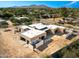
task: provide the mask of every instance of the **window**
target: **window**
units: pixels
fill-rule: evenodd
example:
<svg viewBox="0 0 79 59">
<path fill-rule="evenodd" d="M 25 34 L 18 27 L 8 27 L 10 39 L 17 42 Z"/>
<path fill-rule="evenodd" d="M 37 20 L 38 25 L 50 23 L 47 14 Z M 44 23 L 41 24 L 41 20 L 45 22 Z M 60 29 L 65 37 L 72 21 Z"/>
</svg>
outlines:
<svg viewBox="0 0 79 59">
<path fill-rule="evenodd" d="M 22 42 L 23 41 L 27 41 L 25 39 L 21 37 Z"/>
<path fill-rule="evenodd" d="M 27 28 L 25 29 L 23 30 L 26 31 L 30 30 L 31 29 Z"/>
<path fill-rule="evenodd" d="M 39 30 L 44 30 L 48 28 L 46 27 Z"/>
<path fill-rule="evenodd" d="M 27 44 L 29 44 L 29 41 L 27 39 Z"/>
<path fill-rule="evenodd" d="M 36 44 L 40 42 L 40 40 L 35 40 L 37 41 L 33 41 L 32 44 Z"/>
<path fill-rule="evenodd" d="M 38 38 L 44 40 L 45 38 L 45 36 L 40 37 Z"/>
</svg>

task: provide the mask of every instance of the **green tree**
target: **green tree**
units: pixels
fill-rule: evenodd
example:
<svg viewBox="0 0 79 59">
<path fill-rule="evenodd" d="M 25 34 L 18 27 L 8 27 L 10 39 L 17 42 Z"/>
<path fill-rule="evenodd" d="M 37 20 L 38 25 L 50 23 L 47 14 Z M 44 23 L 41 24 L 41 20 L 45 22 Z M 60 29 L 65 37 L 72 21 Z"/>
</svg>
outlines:
<svg viewBox="0 0 79 59">
<path fill-rule="evenodd" d="M 69 13 L 68 15 L 68 11 L 67 8 L 63 7 L 65 8 L 61 8 L 61 15 L 64 17 L 68 17 Z"/>
</svg>

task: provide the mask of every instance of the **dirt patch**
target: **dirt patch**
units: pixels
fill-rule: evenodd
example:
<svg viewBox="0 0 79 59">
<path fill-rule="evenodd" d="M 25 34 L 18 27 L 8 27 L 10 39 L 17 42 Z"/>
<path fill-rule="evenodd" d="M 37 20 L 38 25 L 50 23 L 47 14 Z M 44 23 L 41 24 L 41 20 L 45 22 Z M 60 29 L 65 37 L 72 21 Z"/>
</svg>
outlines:
<svg viewBox="0 0 79 59">
<path fill-rule="evenodd" d="M 0 57 L 14 57 L 15 58 L 15 57 L 31 57 L 31 55 L 30 55 L 33 51 L 29 48 L 23 46 L 24 46 L 17 42 L 17 40 L 18 38 L 17 37 L 14 38 L 14 35 L 12 31 L 8 31 L 8 32 L 2 32 L 0 36 Z M 15 36 L 16 36 L 16 35 Z"/>
</svg>

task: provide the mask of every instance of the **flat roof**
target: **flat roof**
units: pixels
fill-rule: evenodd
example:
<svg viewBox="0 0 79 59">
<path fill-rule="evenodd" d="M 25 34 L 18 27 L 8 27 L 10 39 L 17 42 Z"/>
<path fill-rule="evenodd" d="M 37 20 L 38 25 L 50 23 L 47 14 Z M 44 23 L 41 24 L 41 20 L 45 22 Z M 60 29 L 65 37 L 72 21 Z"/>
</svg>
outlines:
<svg viewBox="0 0 79 59">
<path fill-rule="evenodd" d="M 42 34 L 46 32 L 45 31 L 35 30 L 36 29 L 32 29 L 21 33 L 23 35 L 29 37 L 27 38 L 32 38 Z"/>
<path fill-rule="evenodd" d="M 34 27 L 40 30 L 41 29 L 46 28 L 44 27 L 48 27 L 47 26 L 41 23 L 37 23 L 35 24 L 29 25 L 30 27 Z"/>
<path fill-rule="evenodd" d="M 30 19 L 27 17 L 16 17 L 14 18 L 19 20 L 23 18 Z"/>
<path fill-rule="evenodd" d="M 0 22 L 6 21 L 0 18 Z"/>
<path fill-rule="evenodd" d="M 64 28 L 66 27 L 54 25 L 48 25 L 47 27 L 53 29 L 60 28 Z"/>
</svg>

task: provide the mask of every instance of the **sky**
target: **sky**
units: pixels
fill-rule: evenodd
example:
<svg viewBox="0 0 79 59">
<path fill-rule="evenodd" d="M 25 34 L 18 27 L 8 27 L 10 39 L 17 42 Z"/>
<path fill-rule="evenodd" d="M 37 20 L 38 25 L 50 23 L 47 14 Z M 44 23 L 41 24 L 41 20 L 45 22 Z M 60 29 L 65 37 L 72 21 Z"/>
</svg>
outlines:
<svg viewBox="0 0 79 59">
<path fill-rule="evenodd" d="M 64 7 L 75 8 L 79 8 L 79 1 L 0 1 L 0 7 L 10 7 L 19 6 L 23 6 L 36 5 L 45 5 L 49 7 L 56 8 Z"/>
</svg>

